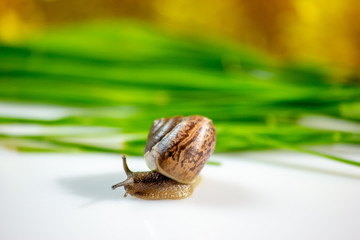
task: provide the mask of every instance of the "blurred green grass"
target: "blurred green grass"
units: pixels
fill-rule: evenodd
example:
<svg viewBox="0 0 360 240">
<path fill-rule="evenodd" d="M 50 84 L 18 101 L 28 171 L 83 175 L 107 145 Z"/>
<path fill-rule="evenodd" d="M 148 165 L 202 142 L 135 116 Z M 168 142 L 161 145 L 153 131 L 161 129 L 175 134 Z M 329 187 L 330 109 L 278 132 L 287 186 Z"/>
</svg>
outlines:
<svg viewBox="0 0 360 240">
<path fill-rule="evenodd" d="M 282 147 L 307 152 L 306 145 L 341 143 L 360 144 L 360 134 L 352 132 L 309 128 L 298 124 L 299 118 L 309 115 L 321 115 L 358 122 L 360 121 L 360 93 L 358 84 L 344 81 L 335 81 L 329 70 L 312 65 L 280 64 L 264 55 L 235 45 L 225 41 L 215 41 L 167 34 L 148 26 L 137 23 L 127 23 L 108 22 L 104 23 L 89 23 L 55 29 L 35 36 L 15 45 L 0 44 L 0 101 L 11 102 L 53 104 L 81 108 L 86 110 L 60 119 L 50 120 L 39 120 L 19 118 L 0 117 L 0 123 L 10 123 L 37 124 L 53 126 L 64 125 L 108 126 L 118 128 L 124 136 L 137 133 L 137 138 L 124 138 L 123 144 L 117 149 L 102 147 L 63 140 L 62 136 L 36 136 L 15 136 L 4 134 L 0 135 L 0 143 L 24 151 L 70 151 L 75 150 L 117 152 L 129 154 L 141 155 L 145 145 L 146 135 L 153 120 L 162 117 L 178 115 L 203 115 L 212 119 L 216 125 L 218 135 L 216 151 L 222 152 L 274 148 Z M 359 166 L 358 163 L 311 151 L 316 154 Z M 128 107 L 121 110 L 117 107 Z"/>
</svg>

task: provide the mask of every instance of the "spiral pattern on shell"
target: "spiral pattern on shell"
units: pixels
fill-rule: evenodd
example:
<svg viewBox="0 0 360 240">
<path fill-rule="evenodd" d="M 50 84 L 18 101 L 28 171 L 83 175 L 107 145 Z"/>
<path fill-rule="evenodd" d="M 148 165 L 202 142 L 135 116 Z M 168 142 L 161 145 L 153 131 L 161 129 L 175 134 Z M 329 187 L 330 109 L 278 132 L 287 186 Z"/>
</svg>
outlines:
<svg viewBox="0 0 360 240">
<path fill-rule="evenodd" d="M 193 183 L 197 177 L 215 148 L 216 140 L 216 131 L 213 122 L 208 118 L 201 116 L 191 116 L 187 117 L 177 116 L 175 117 L 161 118 L 154 121 L 151 127 L 144 152 L 144 157 L 149 168 L 158 172 L 176 181 L 183 183 Z"/>
</svg>

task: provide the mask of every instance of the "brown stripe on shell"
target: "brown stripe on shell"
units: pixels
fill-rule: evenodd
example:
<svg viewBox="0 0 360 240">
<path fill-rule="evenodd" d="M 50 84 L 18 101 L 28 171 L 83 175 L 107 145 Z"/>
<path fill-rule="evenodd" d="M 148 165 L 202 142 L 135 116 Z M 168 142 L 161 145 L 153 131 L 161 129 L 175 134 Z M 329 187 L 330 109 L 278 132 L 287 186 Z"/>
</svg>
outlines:
<svg viewBox="0 0 360 240">
<path fill-rule="evenodd" d="M 165 118 L 154 121 L 153 125 L 150 131 L 149 137 L 150 143 L 148 143 L 144 152 L 151 151 L 156 158 L 157 171 L 177 181 L 184 183 L 189 183 L 194 181 L 202 169 L 215 148 L 216 136 L 216 130 L 211 120 L 201 116 L 196 116 L 182 117 L 178 116 L 173 118 Z"/>
<path fill-rule="evenodd" d="M 158 119 L 154 121 L 149 132 L 146 145 L 144 150 L 144 154 L 148 151 L 157 143 L 167 134 L 180 122 L 182 121 L 183 117 L 179 116 L 171 118 L 172 117 L 162 118 Z"/>
</svg>

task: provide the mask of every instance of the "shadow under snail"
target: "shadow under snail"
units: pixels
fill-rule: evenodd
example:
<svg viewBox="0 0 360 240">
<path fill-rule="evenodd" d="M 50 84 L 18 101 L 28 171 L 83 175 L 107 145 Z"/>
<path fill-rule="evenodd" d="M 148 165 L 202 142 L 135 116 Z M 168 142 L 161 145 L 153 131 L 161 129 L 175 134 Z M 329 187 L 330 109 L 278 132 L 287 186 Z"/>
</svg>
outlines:
<svg viewBox="0 0 360 240">
<path fill-rule="evenodd" d="M 127 175 L 127 179 L 113 186 L 112 189 L 123 186 L 126 192 L 124 198 L 129 194 L 136 197 L 149 200 L 172 199 L 182 199 L 190 196 L 200 180 L 200 172 L 215 148 L 216 138 L 216 131 L 213 122 L 208 118 L 201 116 L 190 116 L 186 117 L 178 116 L 174 117 L 162 118 L 155 120 L 151 126 L 144 152 L 144 156 L 146 163 L 151 170 L 147 172 L 133 172 L 128 168 L 125 155 L 122 157 L 124 170 Z"/>
</svg>

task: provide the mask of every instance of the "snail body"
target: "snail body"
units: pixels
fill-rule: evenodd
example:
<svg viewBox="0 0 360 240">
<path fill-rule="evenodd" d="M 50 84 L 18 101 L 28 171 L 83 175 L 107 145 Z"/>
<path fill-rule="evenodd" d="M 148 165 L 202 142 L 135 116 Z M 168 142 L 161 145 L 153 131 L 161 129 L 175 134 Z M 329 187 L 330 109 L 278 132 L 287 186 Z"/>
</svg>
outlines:
<svg viewBox="0 0 360 240">
<path fill-rule="evenodd" d="M 113 186 L 114 189 L 123 185 L 126 191 L 125 196 L 129 194 L 138 198 L 158 200 L 159 199 L 181 199 L 190 196 L 200 180 L 199 174 L 203 167 L 215 148 L 216 136 L 216 131 L 212 121 L 207 118 L 200 116 L 191 116 L 187 117 L 178 116 L 170 118 L 163 118 L 155 120 L 151 126 L 144 152 L 144 157 L 148 167 L 153 171 L 145 172 L 133 172 L 127 167 L 125 155 L 123 158 L 123 166 L 128 178 L 124 181 Z"/>
<path fill-rule="evenodd" d="M 124 181 L 112 186 L 113 189 L 123 186 L 126 192 L 124 196 L 126 197 L 129 194 L 138 198 L 149 200 L 174 199 L 182 199 L 187 197 L 191 195 L 195 187 L 200 180 L 200 177 L 198 177 L 196 182 L 191 184 L 186 184 L 180 183 L 176 181 L 154 171 L 140 172 L 132 172 L 128 167 L 126 162 L 126 158 L 127 157 L 123 156 L 123 167 L 128 178 Z"/>
</svg>

